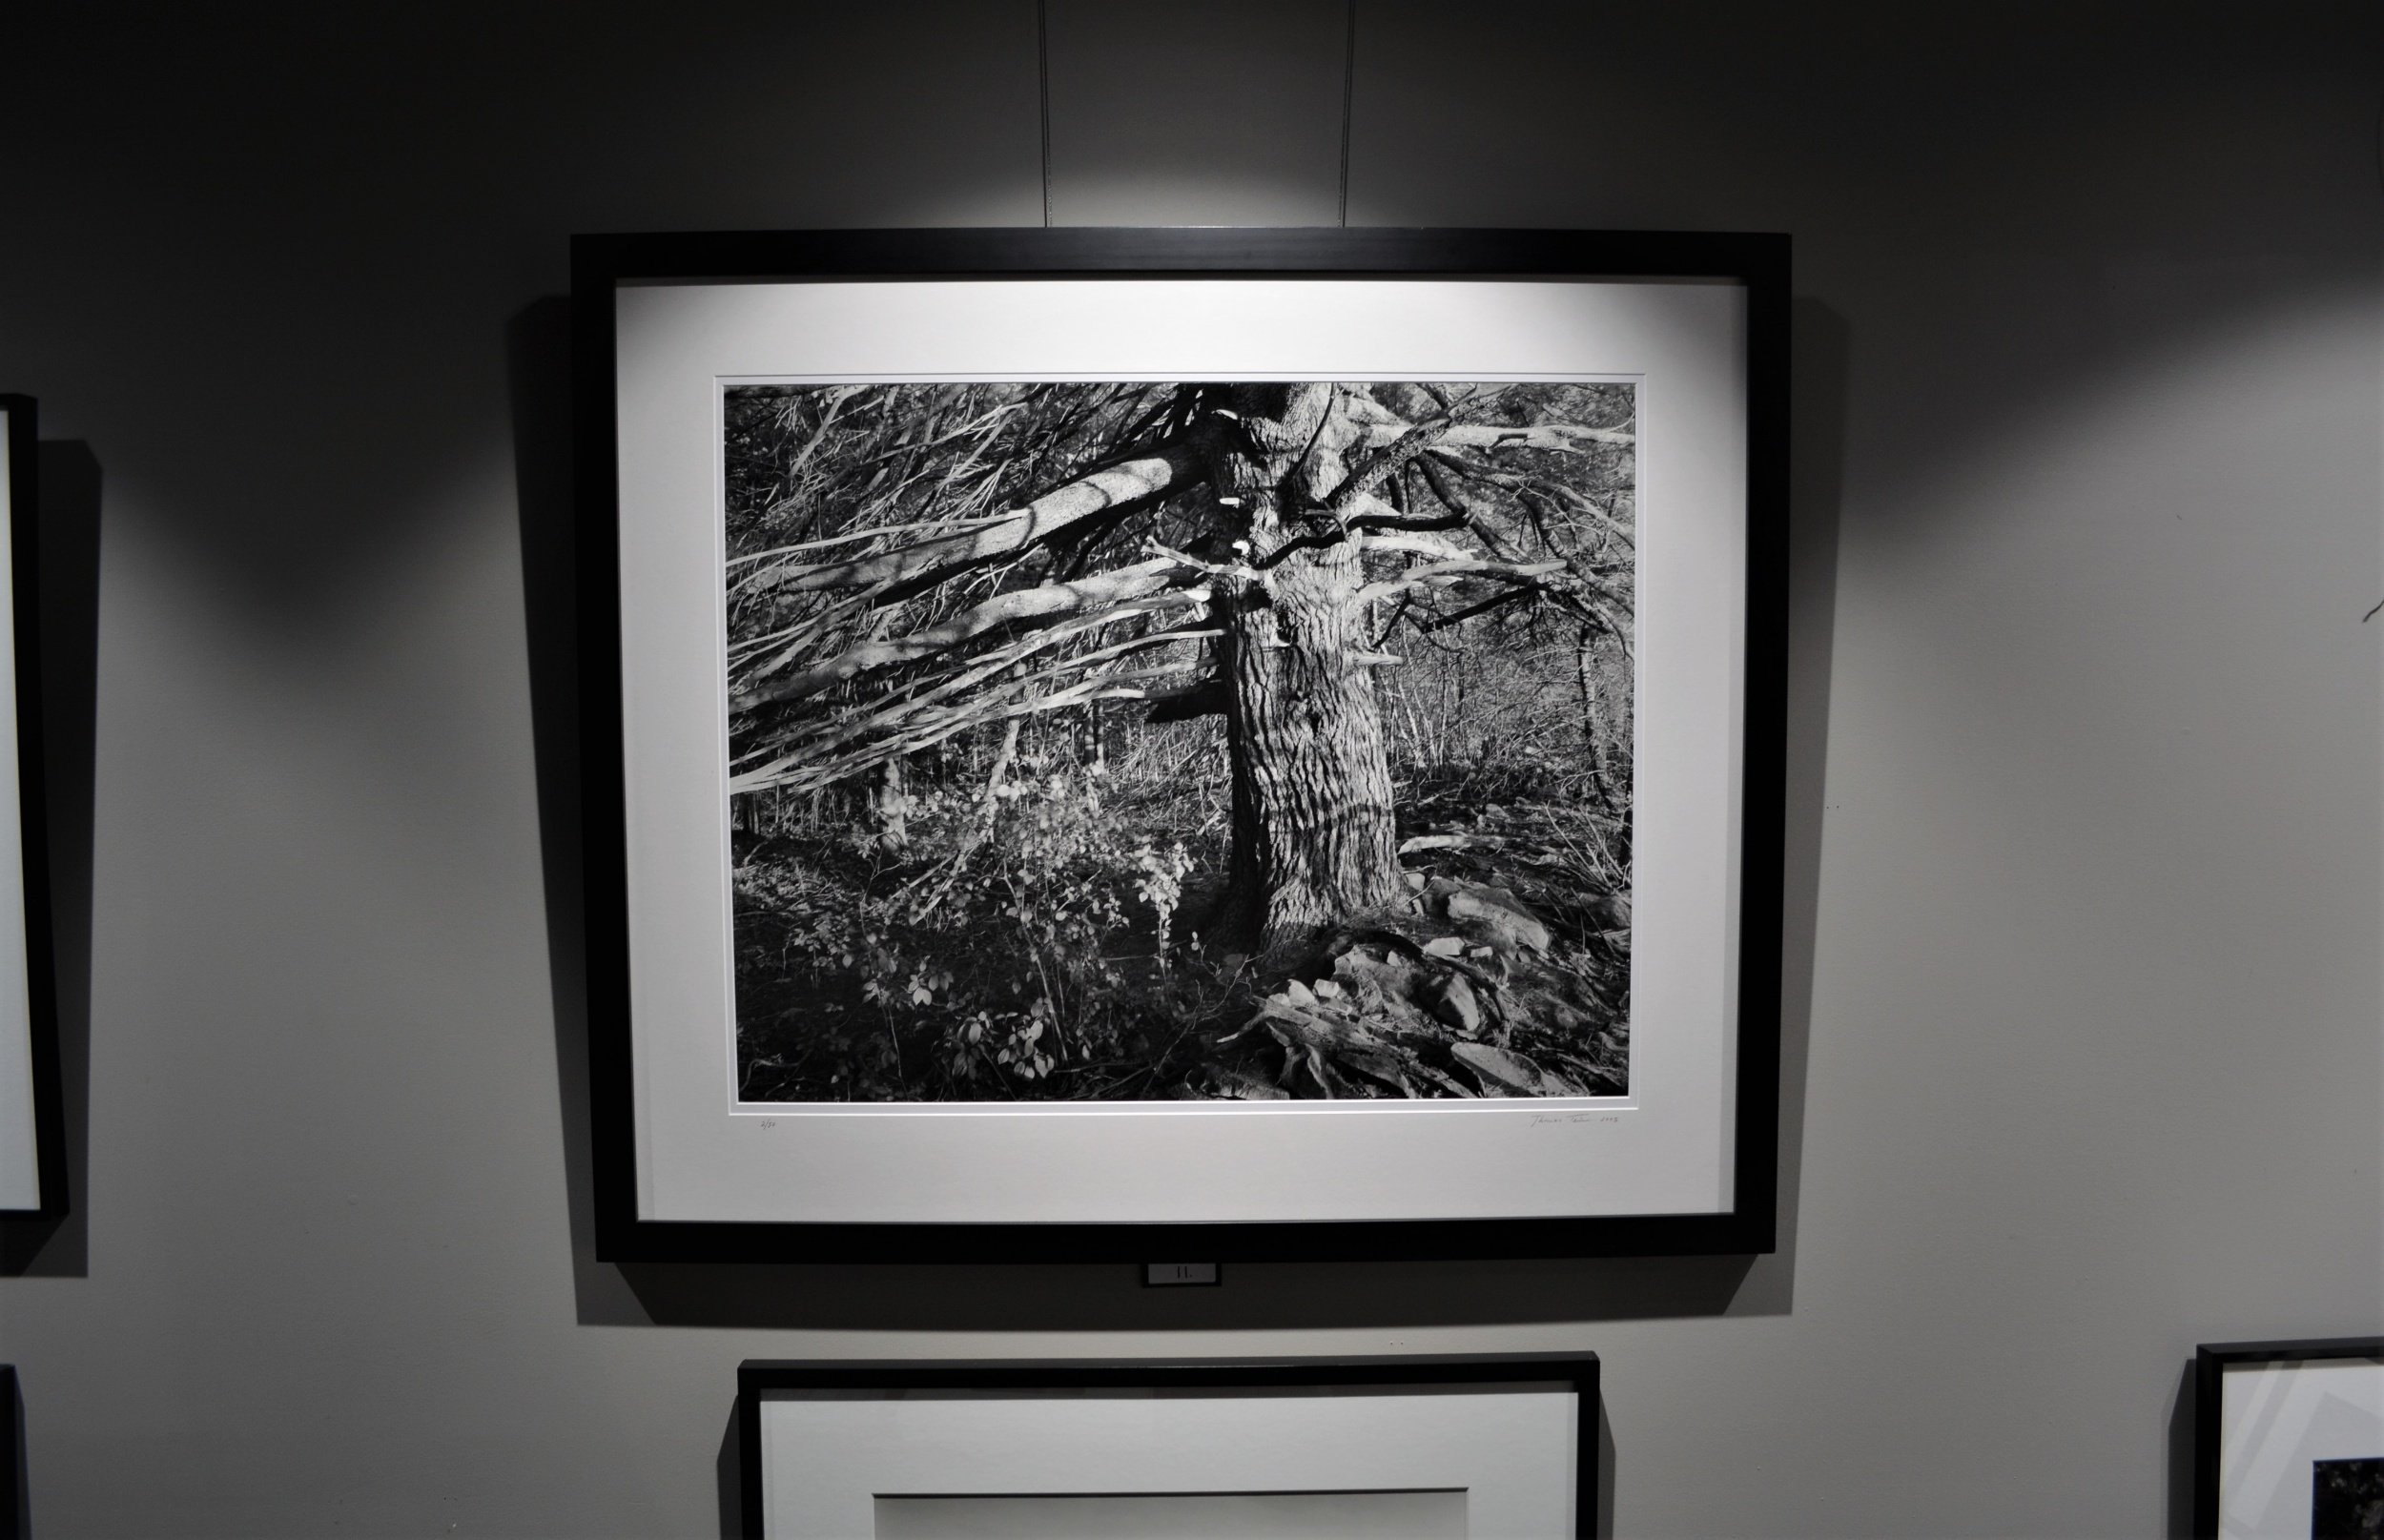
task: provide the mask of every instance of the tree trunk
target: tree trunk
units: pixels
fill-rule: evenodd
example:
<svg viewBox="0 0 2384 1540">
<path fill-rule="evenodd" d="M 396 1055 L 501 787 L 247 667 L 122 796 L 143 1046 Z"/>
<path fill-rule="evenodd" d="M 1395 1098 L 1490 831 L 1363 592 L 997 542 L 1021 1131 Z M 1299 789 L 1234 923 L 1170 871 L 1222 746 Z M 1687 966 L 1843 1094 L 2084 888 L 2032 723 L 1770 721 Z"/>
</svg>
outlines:
<svg viewBox="0 0 2384 1540">
<path fill-rule="evenodd" d="M 1388 769 L 1362 605 L 1363 566 L 1353 541 L 1307 549 L 1220 588 L 1222 671 L 1230 688 L 1227 719 L 1232 775 L 1232 845 L 1227 886 L 1209 930 L 1218 942 L 1266 950 L 1292 943 L 1348 915 L 1405 896 L 1396 855 Z M 1336 486 L 1345 473 L 1343 451 L 1357 436 L 1340 408 L 1341 390 L 1329 384 L 1236 386 L 1233 406 L 1240 420 L 1223 420 L 1211 437 L 1211 477 L 1223 528 L 1260 559 L 1293 533 L 1292 519 Z"/>
</svg>

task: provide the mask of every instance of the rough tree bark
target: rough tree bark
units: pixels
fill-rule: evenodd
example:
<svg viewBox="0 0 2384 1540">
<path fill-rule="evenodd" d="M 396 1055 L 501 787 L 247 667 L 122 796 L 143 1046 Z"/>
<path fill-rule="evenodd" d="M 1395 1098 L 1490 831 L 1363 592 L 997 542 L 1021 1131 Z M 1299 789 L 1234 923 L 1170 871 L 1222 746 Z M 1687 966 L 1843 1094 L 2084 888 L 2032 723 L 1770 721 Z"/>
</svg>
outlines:
<svg viewBox="0 0 2384 1540">
<path fill-rule="evenodd" d="M 1328 384 L 1256 384 L 1235 388 L 1232 418 L 1213 419 L 1204 438 L 1221 526 L 1243 556 L 1243 575 L 1219 584 L 1220 673 L 1230 686 L 1226 714 L 1232 773 L 1232 841 L 1227 884 L 1207 929 L 1223 944 L 1266 949 L 1295 942 L 1325 925 L 1404 895 L 1396 853 L 1389 776 L 1360 592 L 1366 580 L 1356 541 L 1298 548 L 1270 565 L 1262 565 L 1298 532 L 1297 521 L 1345 480 L 1345 455 L 1359 434 L 1339 402 L 1345 393 Z"/>
</svg>

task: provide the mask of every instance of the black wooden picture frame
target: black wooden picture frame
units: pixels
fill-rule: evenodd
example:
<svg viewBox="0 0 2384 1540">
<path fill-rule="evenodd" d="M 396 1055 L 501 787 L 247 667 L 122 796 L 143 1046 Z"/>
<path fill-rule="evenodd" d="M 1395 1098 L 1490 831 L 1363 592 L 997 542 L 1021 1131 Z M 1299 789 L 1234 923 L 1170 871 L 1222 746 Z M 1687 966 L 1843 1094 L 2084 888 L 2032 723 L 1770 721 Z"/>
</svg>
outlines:
<svg viewBox="0 0 2384 1540">
<path fill-rule="evenodd" d="M 597 1253 L 609 1261 L 1142 1261 L 1168 1256 L 1222 1261 L 1758 1253 L 1773 1249 L 1777 1208 L 1786 622 L 1789 240 L 1782 235 L 1418 230 L 1104 230 L 1084 229 L 611 235 L 575 236 L 572 245 L 584 847 L 594 1194 Z M 1495 277 L 1735 285 L 1743 291 L 1744 562 L 1734 967 L 1727 987 L 1737 1005 L 1716 1094 L 1726 1099 L 1728 1203 L 1693 1212 L 1593 1212 L 1454 1219 L 1446 1215 L 1284 1221 L 1054 1219 L 1036 1222 L 789 1222 L 648 1218 L 640 1203 L 655 1141 L 640 1128 L 641 1022 L 631 1009 L 630 788 L 624 762 L 625 659 L 619 299 L 638 287 L 963 278 L 983 280 L 1241 278 L 1472 280 Z"/>
<path fill-rule="evenodd" d="M 22 1397 L 17 1372 L 13 1365 L 0 1365 L 0 1540 L 25 1540 L 31 1532 L 29 1482 L 26 1469 L 25 1434 Z"/>
<path fill-rule="evenodd" d="M 31 1206 L 0 1208 L 0 1216 L 37 1220 L 57 1219 L 70 1210 L 65 1140 L 60 1037 L 55 995 L 41 680 L 38 403 L 29 395 L 0 395 L 0 419 L 5 419 L 8 453 L 8 537 L 11 578 L 9 594 L 15 714 L 19 871 L 12 876 L 22 889 L 27 1057 L 30 1063 L 33 1146 L 37 1167 L 37 1200 Z"/>
<path fill-rule="evenodd" d="M 2221 1533 L 2226 1493 L 2223 1449 L 2226 1380 L 2230 1370 L 2246 1367 L 2291 1369 L 2301 1365 L 2384 1359 L 2384 1337 L 2271 1340 L 2202 1345 L 2198 1347 L 2193 1369 L 2192 1514 L 2190 1534 L 2198 1540 L 2216 1540 Z M 2384 1439 L 2363 1454 L 2374 1457 L 2380 1476 L 2384 1476 Z"/>
<path fill-rule="evenodd" d="M 735 1423 L 740 1533 L 753 1540 L 766 1536 L 763 1403 L 774 1393 L 834 1398 L 874 1394 L 894 1398 L 1130 1394 L 1226 1396 L 1286 1390 L 1414 1390 L 1425 1393 L 1515 1386 L 1567 1386 L 1579 1399 L 1572 1449 L 1574 1540 L 1588 1540 L 1598 1531 L 1600 1435 L 1599 1358 L 1593 1353 L 1519 1353 L 1484 1355 L 1162 1361 L 1109 1360 L 811 1361 L 749 1359 L 738 1366 Z"/>
</svg>

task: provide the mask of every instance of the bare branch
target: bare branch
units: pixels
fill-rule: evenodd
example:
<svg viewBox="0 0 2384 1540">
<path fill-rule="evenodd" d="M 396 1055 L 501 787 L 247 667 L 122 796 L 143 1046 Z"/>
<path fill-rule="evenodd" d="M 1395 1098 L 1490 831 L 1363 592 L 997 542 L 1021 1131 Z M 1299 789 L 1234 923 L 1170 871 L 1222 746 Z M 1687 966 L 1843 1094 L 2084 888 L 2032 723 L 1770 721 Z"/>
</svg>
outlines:
<svg viewBox="0 0 2384 1540">
<path fill-rule="evenodd" d="M 811 696 L 863 674 L 943 653 L 997 627 L 1024 622 L 1052 621 L 1142 599 L 1197 582 L 1201 572 L 1162 557 L 1072 582 L 1053 584 L 1000 594 L 934 626 L 899 638 L 865 643 L 783 680 L 730 696 L 730 707 L 732 714 Z M 1197 589 L 1176 596 L 1183 603 L 1205 603 L 1206 592 Z"/>
<path fill-rule="evenodd" d="M 1440 420 L 1418 426 L 1375 450 L 1359 466 L 1354 467 L 1331 496 L 1324 511 L 1338 522 L 1346 518 L 1361 498 L 1370 498 L 1374 489 L 1419 456 L 1449 439 L 1456 430 L 1452 421 L 1444 415 Z"/>
<path fill-rule="evenodd" d="M 1133 504 L 1147 504 L 1199 479 L 1200 458 L 1187 444 L 1170 443 L 1141 457 L 1110 464 L 1052 490 L 995 523 L 852 561 L 816 565 L 790 565 L 753 574 L 745 584 L 749 588 L 797 592 L 863 587 L 901 583 L 933 573 L 946 573 L 1024 549 L 1095 516 Z"/>
<path fill-rule="evenodd" d="M 1523 564 L 1475 560 L 1465 560 L 1438 563 L 1413 568 L 1392 581 L 1367 585 L 1356 595 L 1360 603 L 1394 595 L 1419 585 L 1433 585 L 1469 578 L 1480 578 L 1502 582 L 1528 583 L 1565 569 L 1566 564 L 1560 560 Z"/>
<path fill-rule="evenodd" d="M 1358 533 L 1382 529 L 1426 531 L 1464 527 L 1468 522 L 1467 514 L 1457 510 L 1442 515 L 1405 515 L 1369 491 L 1353 498 L 1350 507 L 1354 511 L 1333 529 L 1305 534 L 1287 540 L 1252 565 L 1260 571 L 1270 569 L 1303 549 L 1326 549 Z"/>
<path fill-rule="evenodd" d="M 731 568 L 774 559 L 802 555 L 840 544 L 853 544 L 886 536 L 934 530 L 949 536 L 1005 522 L 1016 516 L 1012 512 L 961 519 L 945 519 L 850 529 L 837 534 L 729 558 L 725 565 Z"/>
<path fill-rule="evenodd" d="M 978 702 L 997 700 L 1001 693 L 1074 673 L 1129 650 L 1179 641 L 1214 637 L 1216 630 L 1193 629 L 1154 633 L 1075 656 L 1032 674 L 1010 675 L 1011 668 L 1031 657 L 1055 649 L 1070 640 L 1147 612 L 1166 601 L 1156 599 L 1118 606 L 1090 617 L 1072 620 L 1032 632 L 1000 650 L 968 661 L 949 676 L 924 678 L 903 685 L 886 696 L 788 737 L 779 737 L 731 764 L 750 766 L 766 755 L 777 756 L 760 770 L 741 773 L 759 774 L 897 727 L 920 715 L 968 708 L 944 706 L 982 685 L 987 689 Z"/>
<path fill-rule="evenodd" d="M 1461 562 L 1472 559 L 1472 554 L 1454 543 L 1433 534 L 1423 532 L 1368 532 L 1363 545 L 1368 553 L 1400 551 L 1422 555 L 1440 561 Z"/>
<path fill-rule="evenodd" d="M 1586 515 L 1600 527 L 1627 543 L 1635 544 L 1635 534 L 1579 490 L 1552 480 L 1491 470 L 1452 456 L 1433 456 L 1433 460 L 1446 468 L 1470 479 L 1510 491 L 1528 503 L 1532 498 L 1560 500 L 1574 511 Z"/>
<path fill-rule="evenodd" d="M 1449 614 L 1430 616 L 1418 622 L 1419 629 L 1428 632 L 1437 631 L 1479 616 L 1511 606 L 1515 604 L 1539 597 L 1543 590 L 1536 586 L 1517 586 Z"/>
<path fill-rule="evenodd" d="M 1209 640 L 1221 634 L 1216 628 L 1187 627 L 1126 639 L 1060 662 L 1038 672 L 1005 681 L 948 706 L 930 706 L 933 698 L 949 698 L 958 691 L 943 688 L 899 710 L 873 708 L 844 720 L 834 729 L 788 745 L 762 765 L 730 774 L 731 792 L 770 789 L 810 790 L 830 785 L 897 755 L 911 753 L 970 729 L 1095 699 L 1145 699 L 1143 681 L 1177 677 L 1181 668 L 1165 667 L 1128 671 L 1099 671 L 1062 686 L 1058 682 L 1130 654 L 1181 642 Z M 1040 684 L 1058 687 L 1039 695 L 1031 693 Z M 985 673 L 976 670 L 969 678 L 981 683 Z M 860 741 L 881 733 L 874 743 Z"/>
<path fill-rule="evenodd" d="M 1590 444 L 1630 446 L 1636 441 L 1634 430 L 1592 428 L 1564 423 L 1547 423 L 1530 426 L 1483 424 L 1451 427 L 1438 441 L 1447 446 L 1480 448 L 1525 447 L 1578 452 Z"/>
</svg>

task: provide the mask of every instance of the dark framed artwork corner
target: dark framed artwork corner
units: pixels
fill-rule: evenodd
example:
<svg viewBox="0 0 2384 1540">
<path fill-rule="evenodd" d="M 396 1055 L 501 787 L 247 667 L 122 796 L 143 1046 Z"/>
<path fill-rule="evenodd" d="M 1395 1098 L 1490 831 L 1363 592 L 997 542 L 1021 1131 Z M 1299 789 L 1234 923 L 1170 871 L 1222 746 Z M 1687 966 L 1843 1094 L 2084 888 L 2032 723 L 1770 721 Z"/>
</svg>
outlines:
<svg viewBox="0 0 2384 1540">
<path fill-rule="evenodd" d="M 1777 1199 L 1789 250 L 1785 236 L 1467 231 L 1030 230 L 576 236 L 573 250 L 588 980 L 598 1249 L 607 1260 L 1241 1260 L 1769 1251 Z"/>
<path fill-rule="evenodd" d="M 2193 1369 L 2192 1535 L 2199 1540 L 2358 1540 L 2384 1534 L 2384 1337 L 2360 1337 L 2207 1344 L 2197 1349 Z"/>
<path fill-rule="evenodd" d="M 1217 1540 L 1279 1535 L 1552 1540 L 1597 1532 L 1599 1365 L 1595 1355 L 1517 1354 L 1335 1360 L 1139 1361 L 747 1361 L 738 1372 L 739 1532 L 754 1540 L 815 1540 L 854 1535 L 1051 1539 L 1200 1534 Z"/>
<path fill-rule="evenodd" d="M 29 396 L 0 394 L 0 557 L 8 569 L 0 586 L 10 607 L 0 631 L 9 650 L 0 663 L 0 724 L 8 737 L 0 748 L 0 1220 L 48 1222 L 69 1212 L 60 1037 L 55 993 L 42 721 L 37 402 Z"/>
</svg>

